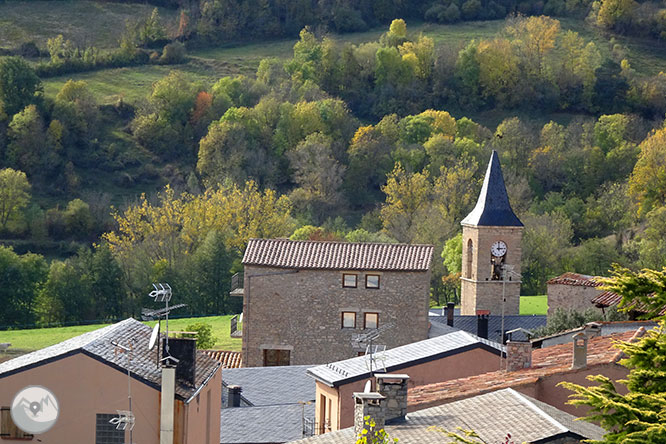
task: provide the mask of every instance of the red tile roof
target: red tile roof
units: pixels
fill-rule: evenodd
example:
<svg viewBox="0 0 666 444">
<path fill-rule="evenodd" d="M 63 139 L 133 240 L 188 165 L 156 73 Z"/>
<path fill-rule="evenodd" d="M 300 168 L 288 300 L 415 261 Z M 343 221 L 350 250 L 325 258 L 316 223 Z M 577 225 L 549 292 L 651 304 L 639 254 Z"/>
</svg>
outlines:
<svg viewBox="0 0 666 444">
<path fill-rule="evenodd" d="M 412 406 L 418 406 L 418 409 L 434 406 L 460 399 L 466 398 L 509 387 L 515 388 L 526 385 L 534 384 L 542 378 L 552 375 L 578 372 L 581 369 L 572 369 L 572 343 L 567 343 L 533 350 L 532 367 L 511 372 L 497 371 L 460 379 L 416 387 L 410 390 L 407 402 Z M 634 341 L 645 334 L 646 329 L 642 327 L 637 330 L 606 336 L 592 337 L 588 342 L 587 368 L 599 365 L 615 363 L 621 359 L 622 355 L 621 351 L 613 347 L 614 341 Z"/>
<path fill-rule="evenodd" d="M 605 291 L 591 300 L 592 303 L 598 307 L 605 307 L 616 306 L 622 300 L 622 296 L 610 291 Z M 638 312 L 645 313 L 650 311 L 642 304 L 638 304 L 632 309 Z M 666 315 L 666 307 L 665 305 L 658 314 L 660 316 Z"/>
<path fill-rule="evenodd" d="M 200 350 L 213 359 L 222 363 L 222 368 L 241 368 L 241 352 L 234 351 L 214 350 Z"/>
<path fill-rule="evenodd" d="M 306 269 L 365 270 L 408 271 L 427 271 L 430 267 L 433 245 L 386 244 L 378 243 L 355 243 L 320 241 L 293 241 L 285 239 L 250 239 L 243 258 L 243 265 L 256 265 L 283 268 Z"/>
<path fill-rule="evenodd" d="M 597 281 L 598 276 L 592 276 L 569 272 L 567 272 L 559 276 L 551 279 L 547 281 L 547 284 L 558 284 L 576 286 L 597 287 L 603 284 Z"/>
</svg>

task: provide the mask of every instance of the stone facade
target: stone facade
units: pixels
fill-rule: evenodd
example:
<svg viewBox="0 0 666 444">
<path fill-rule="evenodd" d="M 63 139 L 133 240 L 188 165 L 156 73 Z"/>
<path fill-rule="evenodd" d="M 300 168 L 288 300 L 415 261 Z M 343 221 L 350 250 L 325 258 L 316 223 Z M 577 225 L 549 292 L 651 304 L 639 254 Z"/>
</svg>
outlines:
<svg viewBox="0 0 666 444">
<path fill-rule="evenodd" d="M 503 284 L 501 280 L 492 280 L 491 247 L 496 241 L 503 241 L 507 246 L 507 251 L 504 258 L 505 264 L 512 267 L 512 271 L 519 275 L 521 271 L 520 264 L 522 251 L 521 246 L 523 227 L 503 226 L 479 226 L 463 225 L 463 244 L 461 288 L 461 315 L 476 315 L 478 310 L 486 310 L 498 315 L 502 313 L 502 300 Z M 508 315 L 519 315 L 520 287 L 520 281 L 514 276 L 509 275 L 505 285 L 506 303 L 503 312 Z"/>
<path fill-rule="evenodd" d="M 354 393 L 355 408 L 354 415 L 354 431 L 356 435 L 359 435 L 365 427 L 365 417 L 368 416 L 374 421 L 375 425 L 367 431 L 370 436 L 374 431 L 383 429 L 385 425 L 386 405 L 386 398 L 380 394 L 375 392 L 369 393 Z"/>
<path fill-rule="evenodd" d="M 357 356 L 360 350 L 355 350 L 351 344 L 352 335 L 367 332 L 364 328 L 364 313 L 378 313 L 379 327 L 390 322 L 394 326 L 382 334 L 377 342 L 391 348 L 426 339 L 428 332 L 428 304 L 430 281 L 430 271 L 389 271 L 289 269 L 250 265 L 246 265 L 244 277 L 243 330 L 243 366 L 264 366 L 264 350 L 282 350 L 289 354 L 289 365 L 322 364 Z M 342 328 L 342 312 L 355 312 L 355 328 Z M 357 288 L 343 288 L 343 274 L 355 274 L 357 278 Z M 379 289 L 365 288 L 365 278 L 368 274 L 379 275 Z"/>
<path fill-rule="evenodd" d="M 547 286 L 548 312 L 548 316 L 552 316 L 557 309 L 584 311 L 590 309 L 600 310 L 593 305 L 591 301 L 602 292 L 598 287 L 560 284 L 549 284 Z"/>
<path fill-rule="evenodd" d="M 409 376 L 405 375 L 396 375 L 386 374 L 376 376 L 377 392 L 386 397 L 385 421 L 389 421 L 398 418 L 404 418 L 407 413 L 407 406 L 408 384 Z"/>
</svg>

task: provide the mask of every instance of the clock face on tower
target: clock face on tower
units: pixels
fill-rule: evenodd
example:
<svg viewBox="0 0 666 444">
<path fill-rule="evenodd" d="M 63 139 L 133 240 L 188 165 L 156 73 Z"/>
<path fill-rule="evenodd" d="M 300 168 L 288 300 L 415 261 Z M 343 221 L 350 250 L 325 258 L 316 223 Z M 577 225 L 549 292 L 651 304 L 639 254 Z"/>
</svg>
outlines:
<svg viewBox="0 0 666 444">
<path fill-rule="evenodd" d="M 495 257 L 502 257 L 506 254 L 507 250 L 507 246 L 506 246 L 505 242 L 501 241 L 496 241 L 491 247 L 491 254 Z"/>
</svg>

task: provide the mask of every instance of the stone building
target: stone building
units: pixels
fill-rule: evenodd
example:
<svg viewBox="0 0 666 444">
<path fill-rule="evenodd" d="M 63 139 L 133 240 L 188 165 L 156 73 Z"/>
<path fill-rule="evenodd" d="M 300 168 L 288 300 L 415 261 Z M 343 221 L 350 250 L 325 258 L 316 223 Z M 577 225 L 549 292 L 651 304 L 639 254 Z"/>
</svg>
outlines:
<svg viewBox="0 0 666 444">
<path fill-rule="evenodd" d="M 502 295 L 504 290 L 506 297 L 504 314 L 519 314 L 521 247 L 523 225 L 511 208 L 505 185 L 497 152 L 493 151 L 485 176 L 483 186 L 476 205 L 472 211 L 461 223 L 463 227 L 463 246 L 461 288 L 461 315 L 476 315 L 478 311 L 488 311 L 492 314 L 502 314 Z"/>
<path fill-rule="evenodd" d="M 307 241 L 292 241 L 284 239 L 250 239 L 244 257 L 244 283 L 242 291 L 243 301 L 242 351 L 243 366 L 258 366 L 320 364 L 352 357 L 364 352 L 366 348 L 352 345 L 352 337 L 384 326 L 388 329 L 380 335 L 380 343 L 391 348 L 428 338 L 428 306 L 430 282 L 430 267 L 433 245 L 419 245 Z"/>
<path fill-rule="evenodd" d="M 567 272 L 559 276 L 551 279 L 547 283 L 548 313 L 550 317 L 558 308 L 568 310 L 584 311 L 595 308 L 592 301 L 603 292 L 599 287 L 603 284 L 597 280 L 599 277 Z"/>
</svg>

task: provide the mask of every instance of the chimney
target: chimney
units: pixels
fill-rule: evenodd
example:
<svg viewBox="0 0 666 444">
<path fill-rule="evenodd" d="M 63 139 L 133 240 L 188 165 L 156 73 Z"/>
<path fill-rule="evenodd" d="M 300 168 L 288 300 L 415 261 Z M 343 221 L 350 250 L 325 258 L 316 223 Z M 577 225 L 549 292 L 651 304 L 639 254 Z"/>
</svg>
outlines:
<svg viewBox="0 0 666 444">
<path fill-rule="evenodd" d="M 175 368 L 164 366 L 162 369 L 161 392 L 160 426 L 160 444 L 172 444 L 174 435 L 174 414 L 175 392 Z"/>
<path fill-rule="evenodd" d="M 488 330 L 489 316 L 490 312 L 486 310 L 477 310 L 477 336 L 482 337 L 480 338 L 488 339 Z"/>
<path fill-rule="evenodd" d="M 588 339 L 593 337 L 600 336 L 601 334 L 602 324 L 597 322 L 590 322 L 586 324 L 585 323 L 584 330 L 585 334 L 587 335 Z"/>
<path fill-rule="evenodd" d="M 364 393 L 366 392 L 355 392 L 353 395 L 355 403 L 354 420 L 354 430 L 356 436 L 366 427 L 364 417 L 369 416 L 375 421 L 375 427 L 368 431 L 368 436 L 374 430 L 379 430 L 385 427 L 385 405 L 386 397 L 376 392 Z"/>
<path fill-rule="evenodd" d="M 588 338 L 586 334 L 581 331 L 573 336 L 573 357 L 572 368 L 575 369 L 585 368 L 587 364 L 587 346 Z"/>
<path fill-rule="evenodd" d="M 390 374 L 380 374 L 376 375 L 377 391 L 382 395 L 386 397 L 385 422 L 404 419 L 407 413 L 407 383 L 410 377 L 406 374 Z"/>
<path fill-rule="evenodd" d="M 227 385 L 228 397 L 228 407 L 240 407 L 241 403 L 241 399 L 242 387 L 235 385 Z"/>
<path fill-rule="evenodd" d="M 506 342 L 507 358 L 507 371 L 510 372 L 531 367 L 532 359 L 532 344 L 528 341 L 516 341 L 510 340 Z"/>
<path fill-rule="evenodd" d="M 453 327 L 454 323 L 454 315 L 455 303 L 453 302 L 448 302 L 446 311 L 447 315 L 447 325 Z"/>
<path fill-rule="evenodd" d="M 178 360 L 176 368 L 176 379 L 183 381 L 193 386 L 195 385 L 196 363 L 196 340 L 187 338 L 169 338 L 169 354 Z M 163 356 L 167 356 L 166 350 L 165 348 Z"/>
</svg>

